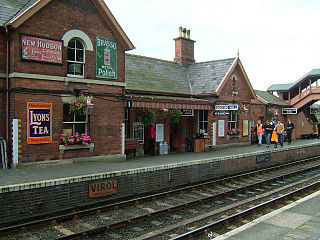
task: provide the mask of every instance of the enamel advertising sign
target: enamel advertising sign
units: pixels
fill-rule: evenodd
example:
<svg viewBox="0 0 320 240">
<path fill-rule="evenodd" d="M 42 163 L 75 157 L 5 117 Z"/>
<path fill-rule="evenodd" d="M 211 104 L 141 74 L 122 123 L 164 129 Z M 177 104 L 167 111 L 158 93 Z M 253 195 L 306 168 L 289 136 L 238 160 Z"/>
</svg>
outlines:
<svg viewBox="0 0 320 240">
<path fill-rule="evenodd" d="M 63 65 L 63 40 L 57 40 L 45 38 L 38 37 L 29 35 L 21 34 L 21 60 L 30 61 L 42 62 L 47 63 L 58 64 Z"/>
<path fill-rule="evenodd" d="M 117 45 L 117 41 L 110 39 L 102 37 L 97 36 L 96 39 L 96 77 L 101 78 L 106 78 L 117 79 L 117 50 L 118 52 Z"/>
<path fill-rule="evenodd" d="M 50 103 L 40 103 L 31 102 L 27 103 L 27 140 L 28 144 L 33 144 L 48 143 L 52 142 L 52 104 Z"/>
</svg>

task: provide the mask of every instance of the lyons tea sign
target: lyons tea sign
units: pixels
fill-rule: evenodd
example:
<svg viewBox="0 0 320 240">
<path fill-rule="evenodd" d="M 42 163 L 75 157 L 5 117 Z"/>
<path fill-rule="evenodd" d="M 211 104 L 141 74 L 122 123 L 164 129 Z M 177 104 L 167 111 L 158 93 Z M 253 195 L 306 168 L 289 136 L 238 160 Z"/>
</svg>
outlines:
<svg viewBox="0 0 320 240">
<path fill-rule="evenodd" d="M 102 37 L 97 36 L 96 39 L 96 77 L 100 78 L 104 78 L 117 79 L 117 41 Z"/>
</svg>

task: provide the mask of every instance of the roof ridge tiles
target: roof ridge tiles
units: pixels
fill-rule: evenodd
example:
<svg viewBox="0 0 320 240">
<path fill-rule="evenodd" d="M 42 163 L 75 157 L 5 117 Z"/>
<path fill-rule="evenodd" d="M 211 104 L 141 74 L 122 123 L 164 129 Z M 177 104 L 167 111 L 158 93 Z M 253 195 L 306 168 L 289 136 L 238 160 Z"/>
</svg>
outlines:
<svg viewBox="0 0 320 240">
<path fill-rule="evenodd" d="M 126 53 L 126 55 L 135 57 L 144 58 L 145 58 L 153 60 L 161 61 L 170 63 L 174 63 L 174 61 L 167 60 L 153 57 L 146 56 L 134 54 L 128 53 Z"/>
</svg>

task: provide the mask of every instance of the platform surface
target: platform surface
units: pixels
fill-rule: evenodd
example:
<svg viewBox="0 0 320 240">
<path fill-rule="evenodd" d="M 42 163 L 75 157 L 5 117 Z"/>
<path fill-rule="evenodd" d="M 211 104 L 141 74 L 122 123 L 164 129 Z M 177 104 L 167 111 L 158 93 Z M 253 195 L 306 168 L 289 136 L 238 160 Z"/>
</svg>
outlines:
<svg viewBox="0 0 320 240">
<path fill-rule="evenodd" d="M 218 149 L 206 152 L 197 153 L 193 152 L 174 153 L 166 155 L 145 156 L 141 157 L 131 158 L 124 161 L 114 160 L 88 162 L 84 161 L 73 163 L 63 163 L 63 159 L 59 164 L 31 165 L 32 166 L 13 168 L 4 170 L 0 168 L 0 187 L 21 184 L 72 177 L 102 173 L 109 173 L 119 171 L 165 165 L 176 164 L 201 160 L 211 159 L 217 157 L 226 157 L 234 155 L 249 153 L 257 153 L 267 151 L 277 151 L 282 149 L 278 146 L 276 150 L 272 144 L 269 148 L 264 144 L 260 146 L 254 144 L 252 145 L 248 145 L 229 148 Z M 320 143 L 320 139 L 304 139 L 294 140 L 289 146 L 285 141 L 283 149 L 291 147 L 314 143 Z"/>
</svg>

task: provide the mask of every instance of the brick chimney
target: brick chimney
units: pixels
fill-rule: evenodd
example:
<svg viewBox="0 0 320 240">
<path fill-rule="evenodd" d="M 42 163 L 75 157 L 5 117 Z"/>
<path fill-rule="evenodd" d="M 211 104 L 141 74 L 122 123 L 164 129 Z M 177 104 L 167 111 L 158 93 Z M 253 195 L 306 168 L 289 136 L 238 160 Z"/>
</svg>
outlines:
<svg viewBox="0 0 320 240">
<path fill-rule="evenodd" d="M 180 64 L 184 66 L 195 62 L 194 57 L 194 43 L 195 41 L 190 39 L 190 31 L 185 28 L 181 27 L 179 27 L 179 37 L 174 39 L 175 41 L 175 55 L 174 62 Z"/>
</svg>

